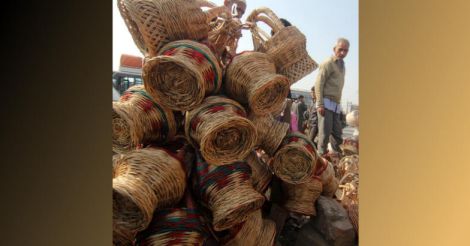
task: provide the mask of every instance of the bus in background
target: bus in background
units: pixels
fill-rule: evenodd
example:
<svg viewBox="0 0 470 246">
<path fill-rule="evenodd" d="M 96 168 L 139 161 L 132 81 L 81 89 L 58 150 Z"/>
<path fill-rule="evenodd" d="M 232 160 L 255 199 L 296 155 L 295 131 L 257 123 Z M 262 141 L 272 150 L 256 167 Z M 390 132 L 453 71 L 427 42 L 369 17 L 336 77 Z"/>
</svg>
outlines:
<svg viewBox="0 0 470 246">
<path fill-rule="evenodd" d="M 141 76 L 143 59 L 141 57 L 123 54 L 120 59 L 120 65 L 118 71 L 113 71 L 112 81 L 113 85 L 113 101 L 117 101 L 124 91 L 125 91 L 130 87 L 136 85 L 142 85 L 143 81 Z"/>
</svg>

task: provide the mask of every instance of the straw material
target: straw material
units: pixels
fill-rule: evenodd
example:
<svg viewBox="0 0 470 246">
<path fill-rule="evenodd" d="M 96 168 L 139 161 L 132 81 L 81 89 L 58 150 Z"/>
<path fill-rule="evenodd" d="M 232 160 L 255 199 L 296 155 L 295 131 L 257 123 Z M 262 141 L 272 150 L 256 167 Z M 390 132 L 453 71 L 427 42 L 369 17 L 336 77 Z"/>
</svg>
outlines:
<svg viewBox="0 0 470 246">
<path fill-rule="evenodd" d="M 247 22 L 252 24 L 251 30 L 253 39 L 254 46 L 256 51 L 264 52 L 272 58 L 280 74 L 287 76 L 292 84 L 298 81 L 315 70 L 319 66 L 308 54 L 306 47 L 306 37 L 294 26 L 284 27 L 283 24 L 273 11 L 268 8 L 259 8 L 254 10 L 247 18 Z M 256 24 L 259 21 L 263 22 L 269 26 L 270 26 L 274 34 L 272 37 L 261 30 Z"/>
<path fill-rule="evenodd" d="M 338 188 L 339 184 L 339 182 L 337 178 L 333 177 L 328 183 L 323 186 L 322 196 L 323 195 L 327 197 L 333 197 L 335 194 Z"/>
<path fill-rule="evenodd" d="M 356 173 L 348 173 L 343 176 L 341 180 L 339 180 L 339 184 L 338 188 L 335 193 L 338 200 L 342 201 L 342 203 L 347 205 L 352 201 L 358 201 L 359 175 Z"/>
<path fill-rule="evenodd" d="M 115 159 L 113 175 L 113 224 L 115 231 L 122 229 L 131 232 L 136 232 L 145 229 L 151 220 L 153 212 L 156 208 L 163 208 L 174 204 L 180 200 L 183 194 L 186 185 L 185 176 L 181 163 L 163 149 L 146 148 L 132 151 Z"/>
<path fill-rule="evenodd" d="M 359 141 L 353 138 L 346 138 L 348 139 L 344 139 L 343 143 L 340 146 L 340 147 L 343 152 L 343 154 L 348 156 L 353 155 L 357 155 L 359 151 L 358 149 L 359 145 Z"/>
<path fill-rule="evenodd" d="M 126 152 L 136 147 L 138 143 L 137 143 L 131 139 L 131 127 L 129 124 L 131 121 L 130 116 L 127 112 L 131 110 L 128 110 L 129 106 L 117 102 L 113 102 L 112 115 L 112 136 L 113 142 L 112 151 L 117 153 L 121 153 Z"/>
<path fill-rule="evenodd" d="M 134 245 L 135 237 L 135 233 L 132 232 L 123 228 L 117 228 L 113 221 L 113 245 L 116 246 L 132 246 Z"/>
<path fill-rule="evenodd" d="M 359 213 L 359 205 L 356 203 L 352 203 L 351 205 L 347 207 L 348 214 L 351 222 L 357 234 L 359 234 Z"/>
<path fill-rule="evenodd" d="M 156 101 L 173 110 L 184 111 L 190 110 L 199 105 L 205 97 L 211 94 L 218 93 L 221 87 L 222 79 L 222 69 L 217 59 L 209 48 L 204 44 L 189 40 L 180 40 L 168 44 L 162 48 L 158 56 L 149 58 L 144 61 L 142 76 L 144 81 L 145 87 L 149 93 Z"/>
<path fill-rule="evenodd" d="M 209 27 L 208 23 L 215 17 L 223 12 L 229 12 L 225 6 L 215 7 L 205 12 L 201 10 L 201 6 L 214 6 L 205 1 L 197 0 L 118 0 L 118 7 L 122 16 L 135 43 L 141 52 L 146 56 L 155 56 L 163 46 L 170 42 L 184 39 L 197 40 L 202 40 L 208 38 Z"/>
<path fill-rule="evenodd" d="M 133 149 L 141 144 L 158 143 L 163 143 L 171 139 L 175 136 L 177 129 L 177 123 L 171 110 L 157 104 L 146 92 L 143 86 L 139 85 L 130 88 L 122 95 L 119 102 L 113 102 L 113 116 L 112 120 L 113 126 L 113 151 L 121 153 Z"/>
<path fill-rule="evenodd" d="M 330 162 L 326 162 L 326 168 L 320 175 L 320 177 L 324 186 L 331 181 L 332 178 L 335 177 L 335 171 L 332 163 Z"/>
<path fill-rule="evenodd" d="M 232 62 L 227 66 L 224 84 L 226 93 L 232 98 L 243 104 L 247 104 L 253 113 L 257 115 L 266 115 L 280 110 L 289 92 L 289 80 L 283 75 L 276 74 L 276 69 L 270 58 L 266 54 L 258 52 L 243 52 L 233 58 Z"/>
<path fill-rule="evenodd" d="M 223 245 L 226 246 L 235 246 L 239 245 L 248 246 L 273 246 L 276 233 L 276 227 L 274 222 L 270 220 L 261 218 L 263 217 L 260 209 L 250 215 L 248 219 L 244 223 L 239 226 L 236 226 L 230 230 L 232 233 L 236 233 L 235 237 Z"/>
<path fill-rule="evenodd" d="M 350 156 L 346 156 L 341 159 L 338 166 L 338 176 L 342 178 L 342 177 L 348 173 L 359 173 L 359 156 L 357 155 L 352 155 Z"/>
<path fill-rule="evenodd" d="M 264 150 L 271 156 L 276 152 L 285 136 L 286 136 L 289 129 L 289 124 L 275 120 L 272 116 L 269 115 L 260 117 L 255 115 L 250 115 L 249 117 L 256 129 L 258 134 L 258 142 L 257 146 L 258 146 Z"/>
<path fill-rule="evenodd" d="M 212 96 L 206 98 L 202 104 L 194 109 L 186 113 L 185 128 L 186 137 L 194 146 L 199 148 L 205 160 L 212 165 L 222 165 L 229 164 L 235 161 L 244 160 L 256 144 L 256 130 L 251 122 L 246 117 L 246 113 L 243 107 L 235 101 L 224 97 L 216 96 Z"/>
<path fill-rule="evenodd" d="M 166 209 L 155 212 L 154 216 L 151 223 L 147 229 L 138 235 L 137 245 L 146 246 L 182 245 L 201 246 L 203 245 L 207 238 L 207 232 L 204 230 L 200 220 L 200 215 L 197 210 L 190 208 L 173 208 L 171 209 Z"/>
<path fill-rule="evenodd" d="M 239 38 L 242 36 L 242 27 L 243 25 L 239 18 L 233 18 L 229 17 L 231 18 L 220 19 L 213 23 L 213 27 L 209 33 L 209 40 L 215 49 L 217 54 L 221 55 L 225 52 L 229 52 L 229 54 L 233 55 L 235 54 Z"/>
<path fill-rule="evenodd" d="M 281 146 L 273 158 L 272 164 L 274 172 L 280 179 L 287 183 L 296 184 L 307 182 L 314 172 L 318 156 L 314 147 L 314 145 L 305 135 L 298 133 L 291 133 L 286 136 Z"/>
<path fill-rule="evenodd" d="M 272 174 L 267 165 L 264 163 L 262 161 L 257 155 L 255 151 L 254 151 L 250 153 L 246 159 L 247 164 L 251 167 L 252 172 L 251 179 L 253 186 L 255 190 L 262 194 L 265 192 L 268 187 L 270 183 L 272 178 Z"/>
<path fill-rule="evenodd" d="M 251 213 L 261 208 L 264 202 L 264 197 L 253 189 L 250 179 L 250 168 L 245 162 L 237 162 L 232 164 L 220 166 L 209 165 L 198 155 L 194 180 L 193 192 L 197 192 L 202 204 L 209 208 L 212 212 L 212 223 L 214 230 L 219 231 L 228 229 L 246 220 Z"/>
<path fill-rule="evenodd" d="M 312 177 L 307 182 L 300 184 L 295 185 L 283 182 L 282 185 L 283 191 L 287 196 L 284 206 L 289 211 L 309 216 L 316 215 L 315 202 L 321 194 L 322 190 L 322 184 L 320 179 Z"/>
<path fill-rule="evenodd" d="M 260 246 L 270 246 L 274 245 L 276 234 L 276 224 L 274 221 L 267 219 L 263 219 L 263 226 L 262 231 L 260 236 L 257 240 L 255 245 Z"/>
<path fill-rule="evenodd" d="M 347 210 L 352 223 L 357 233 L 358 231 L 358 209 L 359 203 L 358 199 L 359 181 L 359 155 L 350 155 L 352 156 L 347 156 L 341 159 L 338 166 L 338 172 L 341 178 L 339 181 L 339 186 L 336 192 L 336 198 L 341 201 L 342 204 Z"/>
</svg>

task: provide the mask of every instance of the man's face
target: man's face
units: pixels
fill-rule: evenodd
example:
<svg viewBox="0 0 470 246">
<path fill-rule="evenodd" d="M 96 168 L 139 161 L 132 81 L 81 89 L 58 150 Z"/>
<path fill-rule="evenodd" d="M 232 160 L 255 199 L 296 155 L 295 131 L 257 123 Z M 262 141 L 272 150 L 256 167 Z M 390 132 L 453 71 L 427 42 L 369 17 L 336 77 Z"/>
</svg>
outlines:
<svg viewBox="0 0 470 246">
<path fill-rule="evenodd" d="M 316 96 L 314 91 L 311 91 L 311 95 L 313 100 L 316 100 Z"/>
<path fill-rule="evenodd" d="M 304 98 L 303 97 L 298 99 L 301 100 L 299 101 L 304 102 Z"/>
<path fill-rule="evenodd" d="M 349 49 L 349 45 L 347 43 L 343 42 L 339 42 L 334 48 L 334 53 L 337 58 L 343 59 L 347 56 Z"/>
</svg>

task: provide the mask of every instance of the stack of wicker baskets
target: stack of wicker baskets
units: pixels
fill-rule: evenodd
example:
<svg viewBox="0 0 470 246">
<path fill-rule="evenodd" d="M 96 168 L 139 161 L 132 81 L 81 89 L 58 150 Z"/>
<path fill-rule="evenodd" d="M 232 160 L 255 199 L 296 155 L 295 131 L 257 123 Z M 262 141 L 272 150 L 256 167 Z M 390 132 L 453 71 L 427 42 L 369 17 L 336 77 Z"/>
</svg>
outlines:
<svg viewBox="0 0 470 246">
<path fill-rule="evenodd" d="M 342 204 L 347 210 L 352 223 L 357 233 L 358 231 L 358 225 L 359 201 L 358 197 L 359 181 L 359 155 L 350 155 L 342 158 L 339 163 L 338 168 L 338 173 L 341 177 L 339 181 L 339 186 L 336 192 L 336 198 L 341 201 Z"/>
<path fill-rule="evenodd" d="M 281 111 L 291 85 L 314 70 L 317 66 L 307 53 L 305 36 L 295 27 L 281 27 L 279 19 L 271 10 L 264 8 L 255 10 L 244 24 L 240 19 L 247 8 L 244 0 L 224 1 L 225 6 L 217 6 L 205 0 L 118 0 L 119 10 L 136 45 L 145 57 L 142 72 L 144 85 L 129 88 L 113 106 L 113 152 L 118 154 L 113 157 L 113 245 L 202 245 L 211 240 L 227 245 L 273 245 L 276 233 L 275 224 L 262 215 L 264 201 L 269 200 L 268 191 L 274 174 L 282 180 L 284 190 L 288 197 L 284 205 L 290 211 L 314 216 L 314 202 L 325 187 L 324 177 L 317 174 L 319 158 L 313 143 L 300 133 L 288 133 L 289 125 L 276 121 L 272 115 Z M 235 54 L 242 29 L 250 29 L 254 39 L 255 50 Z M 271 26 L 275 34 L 271 37 L 262 37 L 256 24 L 259 20 Z"/>
</svg>

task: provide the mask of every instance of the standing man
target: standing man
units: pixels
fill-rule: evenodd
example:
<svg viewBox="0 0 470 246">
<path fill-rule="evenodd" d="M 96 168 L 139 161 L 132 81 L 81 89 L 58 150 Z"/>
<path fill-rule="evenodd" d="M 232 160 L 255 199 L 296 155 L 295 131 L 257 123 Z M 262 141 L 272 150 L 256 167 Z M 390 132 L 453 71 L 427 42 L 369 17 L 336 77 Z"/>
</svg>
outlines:
<svg viewBox="0 0 470 246">
<path fill-rule="evenodd" d="M 342 92 L 344 84 L 345 70 L 344 60 L 349 50 L 349 41 L 344 38 L 339 38 L 336 43 L 333 49 L 334 55 L 321 64 L 319 68 L 319 72 L 316 79 L 315 88 L 317 102 L 316 103 L 318 115 L 319 131 L 317 148 L 320 155 L 325 154 L 330 134 L 335 139 L 334 144 L 332 143 L 333 150 L 339 152 L 340 150 L 339 145 L 343 142 L 342 139 L 341 107 L 340 105 Z"/>
<path fill-rule="evenodd" d="M 306 119 L 306 125 L 308 129 L 308 136 L 312 143 L 316 143 L 315 139 L 318 133 L 318 118 L 316 108 L 316 101 L 315 88 L 314 85 L 311 89 L 312 103 L 304 114 L 304 118 Z"/>
<path fill-rule="evenodd" d="M 306 120 L 304 117 L 304 113 L 306 112 L 307 108 L 307 107 L 304 100 L 305 100 L 303 95 L 300 95 L 298 98 L 297 110 L 298 128 L 299 132 L 304 133 L 305 128 L 304 127 L 304 123 Z"/>
</svg>

